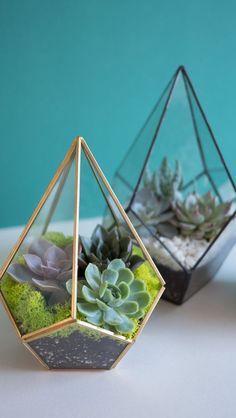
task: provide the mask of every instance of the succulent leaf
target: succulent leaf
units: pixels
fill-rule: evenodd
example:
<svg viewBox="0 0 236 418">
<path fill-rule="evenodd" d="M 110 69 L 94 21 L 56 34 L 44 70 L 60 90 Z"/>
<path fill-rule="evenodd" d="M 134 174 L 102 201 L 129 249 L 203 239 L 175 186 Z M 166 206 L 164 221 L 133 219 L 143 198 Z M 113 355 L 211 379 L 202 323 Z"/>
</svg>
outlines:
<svg viewBox="0 0 236 418">
<path fill-rule="evenodd" d="M 125 262 L 124 264 L 123 260 L 119 259 L 115 259 L 111 261 L 108 265 L 108 269 L 116 270 L 118 271 L 123 268 L 125 268 Z"/>
<path fill-rule="evenodd" d="M 135 325 L 134 320 L 141 319 L 144 315 L 144 310 L 150 302 L 150 297 L 145 284 L 141 279 L 134 279 L 134 275 L 132 271 L 126 267 L 124 261 L 120 259 L 114 259 L 108 264 L 107 268 L 101 272 L 96 265 L 90 263 L 87 267 L 85 271 L 86 284 L 81 285 L 81 280 L 78 281 L 78 300 L 77 307 L 79 312 L 86 316 L 86 320 L 91 323 L 113 331 L 125 333 L 130 332 L 134 329 Z M 67 284 L 67 289 L 71 290 L 71 280 Z"/>
<path fill-rule="evenodd" d="M 134 201 L 132 205 L 132 210 L 129 214 L 130 219 L 137 231 L 141 236 L 145 236 L 147 230 L 146 226 L 154 232 L 152 233 L 159 233 L 165 236 L 171 237 L 177 233 L 176 228 L 170 223 L 174 215 L 170 202 L 166 199 L 162 199 L 155 194 L 154 191 L 146 188 L 142 188 L 139 192 L 136 193 Z"/>
<path fill-rule="evenodd" d="M 91 289 L 84 285 L 82 288 L 82 295 L 85 300 L 90 303 L 96 303 L 97 296 L 95 292 Z"/>
<path fill-rule="evenodd" d="M 99 312 L 99 308 L 96 303 L 83 302 L 79 302 L 77 305 L 79 310 L 82 314 L 90 316 L 90 317 L 94 315 L 98 312 Z"/>
<path fill-rule="evenodd" d="M 133 257 L 132 254 L 133 243 L 131 237 L 120 227 L 113 227 L 109 232 L 101 225 L 97 225 L 92 234 L 90 239 L 80 236 L 81 251 L 79 255 L 79 268 L 84 271 L 88 264 L 92 263 L 98 266 L 101 271 L 106 269 L 110 262 L 115 259 L 119 259 L 124 262 L 124 266 L 134 270 L 139 267 L 144 260 L 140 257 Z"/>
<path fill-rule="evenodd" d="M 95 264 L 89 263 L 89 264 L 85 271 L 85 277 L 87 281 L 91 287 L 94 291 L 98 291 L 99 290 L 100 282 L 101 282 L 100 273 L 98 268 Z"/>
<path fill-rule="evenodd" d="M 109 269 L 104 270 L 101 277 L 102 281 L 112 284 L 115 284 L 117 281 L 119 275 L 118 271 L 114 270 L 109 268 Z"/>
<path fill-rule="evenodd" d="M 200 196 L 196 193 L 189 193 L 185 199 L 177 201 L 173 205 L 173 210 L 175 214 L 175 218 L 172 219 L 172 223 L 180 232 L 184 236 L 189 236 L 196 239 L 201 239 L 212 240 L 229 219 L 229 213 L 231 206 L 231 202 L 225 202 L 218 205 L 217 200 L 210 191 L 204 195 Z"/>
<path fill-rule="evenodd" d="M 41 291 L 49 304 L 62 303 L 68 300 L 68 293 L 70 293 L 66 288 L 66 284 L 72 275 L 72 250 L 73 246 L 68 241 L 64 235 L 60 233 L 60 241 L 64 238 L 64 242 L 68 244 L 64 248 L 61 248 L 43 238 L 35 238 L 28 249 L 27 253 L 23 254 L 24 264 L 18 263 L 12 263 L 8 268 L 7 272 L 17 283 L 29 283 Z M 67 285 L 70 291 L 70 284 Z M 57 234 L 52 232 L 51 234 Z"/>
</svg>

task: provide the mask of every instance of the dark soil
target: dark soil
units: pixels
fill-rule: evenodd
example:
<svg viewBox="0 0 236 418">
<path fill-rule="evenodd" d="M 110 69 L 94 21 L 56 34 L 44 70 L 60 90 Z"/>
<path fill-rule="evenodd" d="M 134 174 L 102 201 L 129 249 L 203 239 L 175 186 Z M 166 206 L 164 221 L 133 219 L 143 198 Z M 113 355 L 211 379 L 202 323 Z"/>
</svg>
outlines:
<svg viewBox="0 0 236 418">
<path fill-rule="evenodd" d="M 30 346 L 47 365 L 52 369 L 98 369 L 110 369 L 117 358 L 127 345 L 125 341 L 120 341 L 108 336 L 102 336 L 98 339 L 84 333 L 78 330 L 77 330 L 68 336 L 62 336 L 44 337 L 29 343 Z"/>
</svg>

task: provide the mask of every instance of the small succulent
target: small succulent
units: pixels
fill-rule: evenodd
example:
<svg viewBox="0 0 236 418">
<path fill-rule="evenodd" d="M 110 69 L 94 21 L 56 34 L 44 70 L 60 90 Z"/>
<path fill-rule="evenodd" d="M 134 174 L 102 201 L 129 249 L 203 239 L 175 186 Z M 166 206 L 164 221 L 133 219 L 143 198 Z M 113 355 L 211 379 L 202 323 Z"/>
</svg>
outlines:
<svg viewBox="0 0 236 418">
<path fill-rule="evenodd" d="M 48 304 L 61 303 L 65 302 L 68 298 L 68 294 L 65 285 L 72 274 L 72 244 L 68 244 L 64 249 L 60 248 L 45 239 L 36 238 L 29 247 L 27 253 L 23 255 L 23 262 L 16 262 L 11 264 L 8 268 L 7 272 L 16 282 L 23 283 L 29 283 L 33 285 L 44 293 L 47 299 Z"/>
<path fill-rule="evenodd" d="M 213 239 L 229 218 L 229 214 L 231 203 L 229 202 L 218 204 L 216 198 L 209 192 L 202 196 L 200 196 L 195 192 L 190 194 L 182 201 L 178 199 L 173 206 L 175 217 L 172 222 L 179 230 L 182 235 L 197 239 L 204 239 L 209 240 Z"/>
<path fill-rule="evenodd" d="M 176 229 L 170 222 L 174 216 L 174 214 L 171 208 L 169 203 L 165 200 L 158 199 L 152 190 L 147 189 L 143 189 L 137 193 L 135 199 L 132 205 L 132 210 L 129 214 L 130 219 L 139 234 L 143 237 L 148 236 L 149 234 L 148 230 L 152 232 L 153 234 L 157 233 L 164 236 L 171 237 L 177 233 Z M 146 225 L 148 229 L 145 227 Z"/>
<path fill-rule="evenodd" d="M 101 273 L 95 264 L 89 263 L 85 271 L 85 280 L 78 280 L 78 300 L 77 307 L 79 312 L 84 315 L 89 323 L 111 330 L 121 333 L 131 333 L 135 328 L 135 324 L 134 319 L 139 320 L 144 316 L 146 308 L 150 302 L 150 296 L 146 289 L 145 283 L 139 279 L 135 279 L 132 271 L 126 267 L 124 261 L 120 259 L 115 259 L 110 262 L 105 270 Z M 72 280 L 67 281 L 67 289 L 70 294 L 72 290 Z"/>
<path fill-rule="evenodd" d="M 172 173 L 172 171 L 168 164 L 166 156 L 162 161 L 160 168 L 151 174 L 146 170 L 143 181 L 144 188 L 148 188 L 153 191 L 158 198 L 162 201 L 173 202 L 180 197 L 180 190 L 183 184 L 183 179 L 180 164 L 177 160 L 175 164 L 175 169 Z"/>
<path fill-rule="evenodd" d="M 142 236 L 148 235 L 148 231 L 155 233 L 171 238 L 177 234 L 177 229 L 171 221 L 174 216 L 172 205 L 181 195 L 180 189 L 181 189 L 183 182 L 180 165 L 177 160 L 174 172 L 171 171 L 166 158 L 162 160 L 161 167 L 152 174 L 146 169 L 143 179 L 143 188 L 136 193 L 135 198 L 132 204 L 132 212 L 129 216 L 140 234 Z M 144 225 L 148 226 L 148 230 L 147 229 Z"/>
<path fill-rule="evenodd" d="M 114 227 L 109 231 L 105 229 L 102 225 L 97 225 L 92 234 L 90 239 L 80 236 L 79 264 L 80 270 L 84 271 L 87 266 L 90 262 L 96 265 L 101 271 L 106 269 L 111 260 L 118 258 L 122 259 L 127 267 L 133 271 L 143 263 L 144 259 L 139 256 L 132 254 L 133 247 L 133 243 L 131 238 L 123 228 Z"/>
</svg>

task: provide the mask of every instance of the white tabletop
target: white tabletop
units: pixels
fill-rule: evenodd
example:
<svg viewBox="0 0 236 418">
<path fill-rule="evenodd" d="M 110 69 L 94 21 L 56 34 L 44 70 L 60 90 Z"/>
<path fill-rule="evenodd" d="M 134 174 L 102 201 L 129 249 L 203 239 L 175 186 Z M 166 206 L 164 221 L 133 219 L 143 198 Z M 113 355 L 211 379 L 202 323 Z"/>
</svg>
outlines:
<svg viewBox="0 0 236 418">
<path fill-rule="evenodd" d="M 73 417 L 86 418 L 129 418 L 235 418 L 236 414 L 236 276 L 235 269 L 236 247 L 234 248 L 213 281 L 206 286 L 182 306 L 176 306 L 164 301 L 159 303 L 139 339 L 115 369 L 111 371 L 78 371 L 72 372 L 64 371 L 54 372 L 43 369 L 19 341 L 2 307 L 0 307 L 0 418 L 7 418 L 45 418 L 69 418 Z M 20 228 L 0 230 L 1 260 L 19 234 Z"/>
</svg>

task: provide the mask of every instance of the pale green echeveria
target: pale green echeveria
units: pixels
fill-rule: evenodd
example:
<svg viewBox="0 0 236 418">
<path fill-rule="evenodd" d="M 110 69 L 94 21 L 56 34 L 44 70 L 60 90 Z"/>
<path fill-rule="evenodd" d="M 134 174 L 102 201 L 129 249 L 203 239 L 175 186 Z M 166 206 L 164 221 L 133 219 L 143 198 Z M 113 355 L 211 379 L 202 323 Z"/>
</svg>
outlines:
<svg viewBox="0 0 236 418">
<path fill-rule="evenodd" d="M 135 279 L 132 271 L 125 267 L 125 263 L 120 259 L 115 259 L 109 263 L 108 268 L 101 273 L 95 264 L 89 263 L 85 271 L 85 280 L 78 280 L 78 300 L 77 307 L 79 312 L 84 315 L 89 323 L 120 333 L 131 333 L 135 328 L 135 320 L 141 319 L 145 313 L 145 309 L 150 302 L 150 296 L 146 289 L 145 283 L 141 280 Z M 67 283 L 67 290 L 71 294 L 71 279 Z"/>
</svg>

